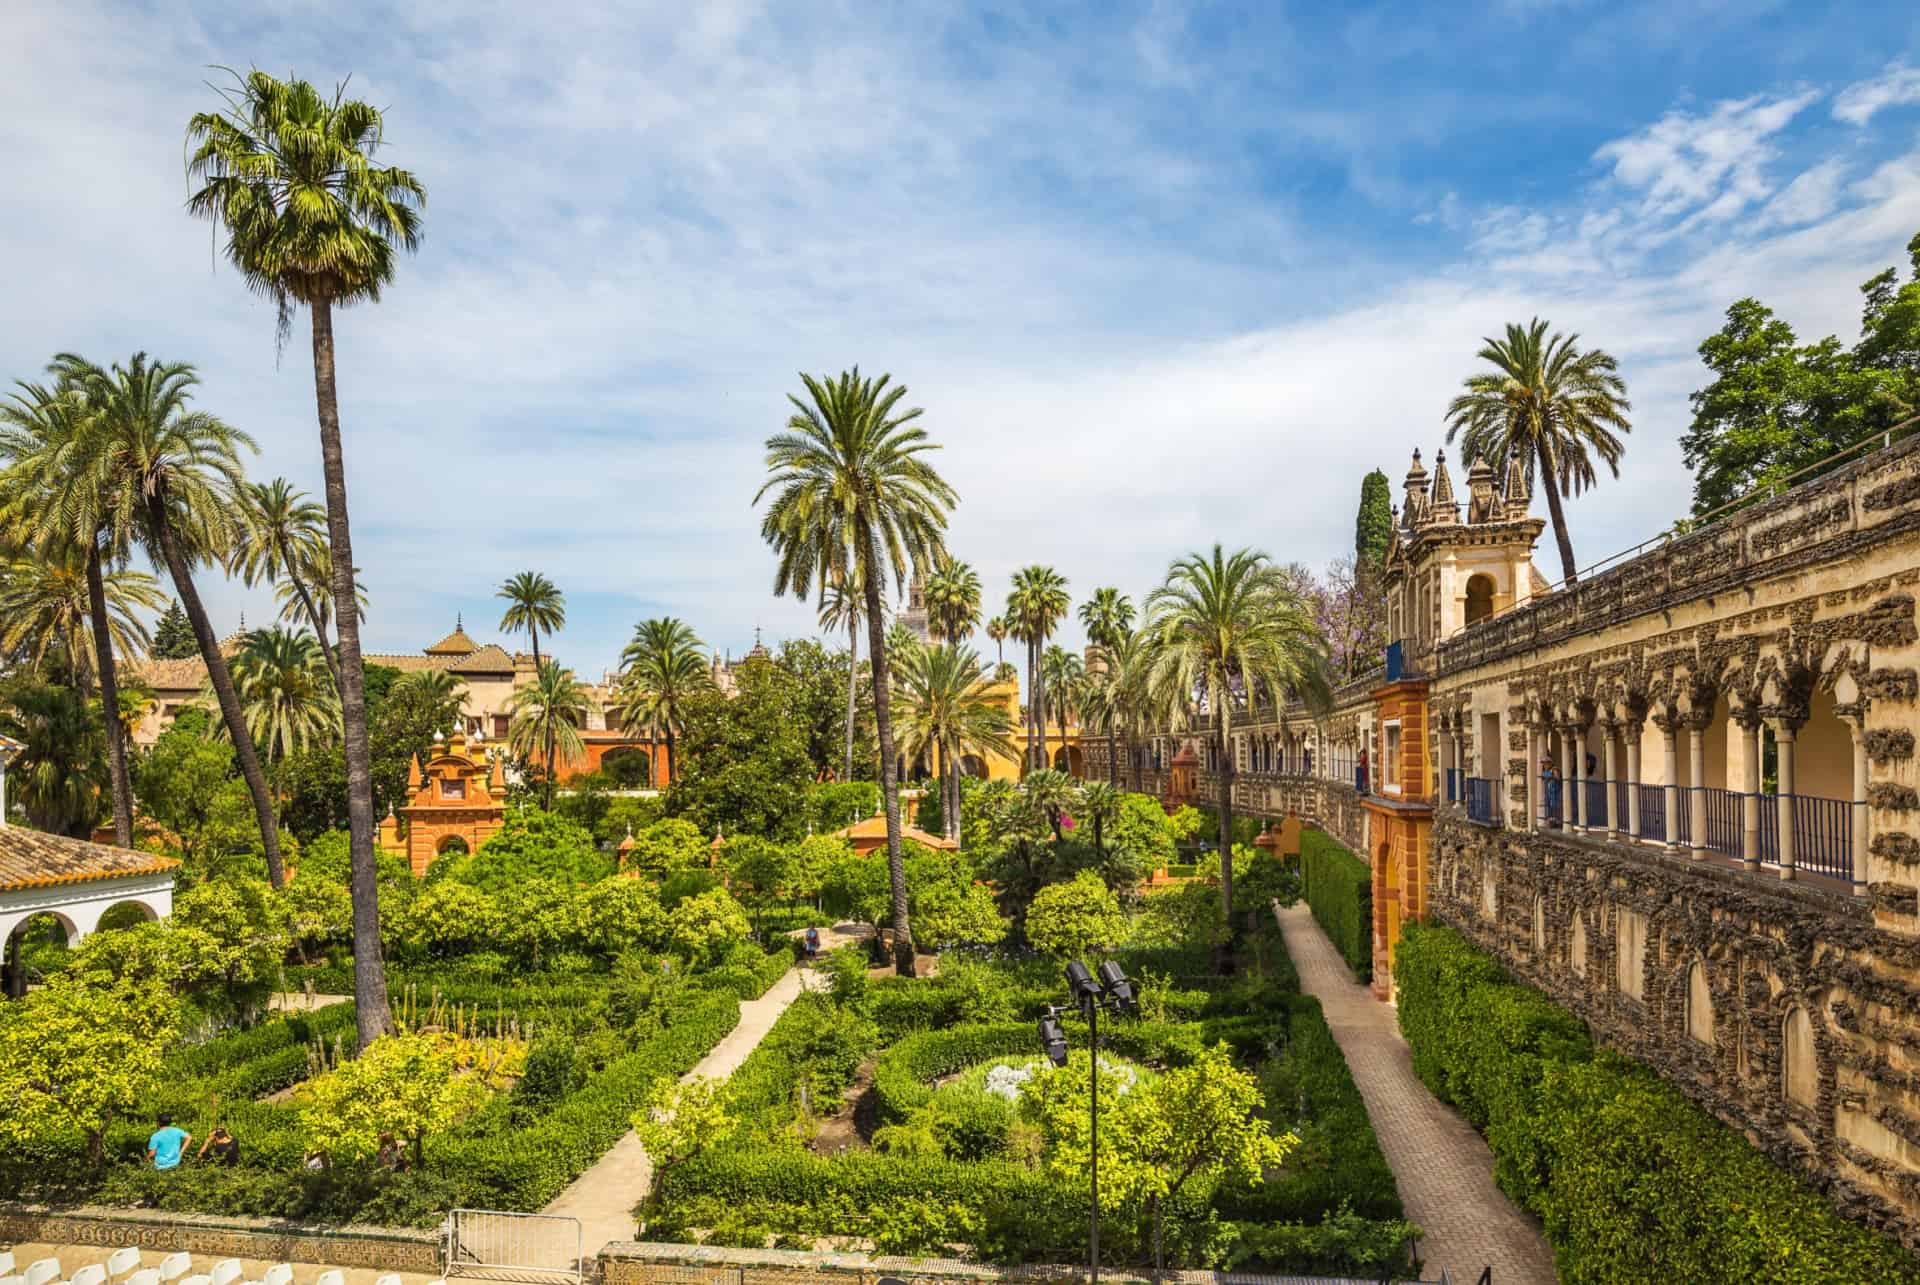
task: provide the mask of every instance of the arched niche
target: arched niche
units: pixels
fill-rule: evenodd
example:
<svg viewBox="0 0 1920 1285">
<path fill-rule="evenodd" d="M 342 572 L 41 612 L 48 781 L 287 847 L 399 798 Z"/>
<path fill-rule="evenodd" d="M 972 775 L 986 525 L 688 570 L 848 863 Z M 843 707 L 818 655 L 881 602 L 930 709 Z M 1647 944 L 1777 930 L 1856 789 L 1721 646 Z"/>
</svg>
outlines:
<svg viewBox="0 0 1920 1285">
<path fill-rule="evenodd" d="M 1477 573 L 1469 577 L 1466 587 L 1465 606 L 1465 623 L 1471 624 L 1493 615 L 1496 587 L 1493 577 L 1484 573 Z"/>
<path fill-rule="evenodd" d="M 1571 918 L 1568 953 L 1569 968 L 1577 976 L 1583 978 L 1587 976 L 1587 936 L 1583 914 L 1577 909 Z"/>
<path fill-rule="evenodd" d="M 1537 958 L 1544 958 L 1547 946 L 1545 899 L 1536 893 L 1532 905 L 1532 934 L 1533 948 Z"/>
<path fill-rule="evenodd" d="M 1708 1046 L 1715 1044 L 1714 1027 L 1714 1010 L 1707 970 L 1703 961 L 1695 959 L 1688 968 L 1685 1014 L 1686 1031 L 1689 1038 Z"/>
<path fill-rule="evenodd" d="M 1816 1107 L 1818 1103 L 1819 1078 L 1813 1029 L 1810 1017 L 1803 1006 L 1793 1005 L 1782 1020 L 1782 1092 L 1787 1099 L 1807 1107 Z"/>
</svg>

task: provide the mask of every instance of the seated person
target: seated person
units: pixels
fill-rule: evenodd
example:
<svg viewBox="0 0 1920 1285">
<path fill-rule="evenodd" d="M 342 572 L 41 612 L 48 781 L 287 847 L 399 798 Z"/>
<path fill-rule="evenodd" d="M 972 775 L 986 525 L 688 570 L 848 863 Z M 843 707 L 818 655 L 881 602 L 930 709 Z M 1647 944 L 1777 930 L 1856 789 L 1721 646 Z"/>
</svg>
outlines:
<svg viewBox="0 0 1920 1285">
<path fill-rule="evenodd" d="M 237 1140 L 224 1125 L 216 1125 L 197 1153 L 199 1159 L 207 1159 L 210 1152 L 214 1163 L 224 1166 L 232 1166 L 238 1163 L 240 1149 Z"/>
</svg>

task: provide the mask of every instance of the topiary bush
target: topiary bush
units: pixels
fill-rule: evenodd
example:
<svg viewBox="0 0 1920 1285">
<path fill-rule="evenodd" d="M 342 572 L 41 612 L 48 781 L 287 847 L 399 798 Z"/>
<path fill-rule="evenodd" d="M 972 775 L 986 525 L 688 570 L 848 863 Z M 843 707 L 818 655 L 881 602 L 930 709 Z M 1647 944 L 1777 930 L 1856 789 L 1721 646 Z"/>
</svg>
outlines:
<svg viewBox="0 0 1920 1285">
<path fill-rule="evenodd" d="M 1308 830 L 1302 832 L 1302 865 L 1305 896 L 1316 919 L 1360 983 L 1371 982 L 1372 952 L 1371 873 L 1367 865 L 1322 831 Z"/>
<path fill-rule="evenodd" d="M 1542 1218 L 1562 1282 L 1666 1281 L 1737 1282 L 1920 1281 L 1920 1265 L 1897 1244 L 1842 1219 L 1828 1202 L 1640 1064 L 1594 1048 L 1580 1020 L 1506 974 L 1493 959 L 1450 928 L 1408 924 L 1396 951 L 1395 979 L 1400 1021 L 1421 1080 L 1486 1131 L 1502 1190 Z"/>
</svg>

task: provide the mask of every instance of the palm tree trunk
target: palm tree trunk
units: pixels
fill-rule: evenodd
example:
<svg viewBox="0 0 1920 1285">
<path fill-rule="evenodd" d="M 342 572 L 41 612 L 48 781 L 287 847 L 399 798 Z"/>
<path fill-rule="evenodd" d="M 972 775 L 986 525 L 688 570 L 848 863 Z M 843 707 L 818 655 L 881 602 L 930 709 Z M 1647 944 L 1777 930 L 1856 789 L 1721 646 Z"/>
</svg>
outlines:
<svg viewBox="0 0 1920 1285">
<path fill-rule="evenodd" d="M 1073 775 L 1073 767 L 1071 759 L 1071 748 L 1068 735 L 1069 722 L 1068 717 L 1069 712 L 1063 703 L 1059 711 L 1059 721 L 1062 749 L 1063 753 L 1066 757 L 1066 771 L 1069 775 Z"/>
<path fill-rule="evenodd" d="M 1035 731 L 1037 704 L 1037 670 L 1036 647 L 1030 636 L 1026 641 L 1027 651 L 1027 707 L 1025 723 L 1026 739 L 1024 773 L 1034 770 L 1035 756 L 1037 752 L 1037 742 Z"/>
<path fill-rule="evenodd" d="M 127 762 L 125 729 L 119 718 L 117 678 L 98 542 L 89 541 L 86 568 L 89 603 L 108 751 L 116 845 L 129 849 L 133 843 L 132 800 Z"/>
<path fill-rule="evenodd" d="M 251 795 L 261 833 L 270 883 L 277 889 L 284 886 L 285 878 L 280 853 L 273 801 L 231 679 L 231 675 L 195 586 L 190 569 L 169 520 L 165 495 L 155 495 L 149 502 L 150 523 L 201 651 L 226 726 L 234 746 L 236 760 Z"/>
<path fill-rule="evenodd" d="M 287 574 L 320 647 L 323 658 L 333 678 L 336 688 L 339 687 L 341 670 L 327 638 L 324 626 L 315 603 L 303 581 L 294 569 L 290 553 L 283 546 L 281 551 L 282 560 L 287 568 Z M 352 604 L 357 613 L 357 598 Z"/>
<path fill-rule="evenodd" d="M 1216 957 L 1216 969 L 1222 976 L 1234 974 L 1234 920 L 1232 846 L 1232 786 L 1235 764 L 1231 753 L 1230 730 L 1230 694 L 1223 690 L 1216 701 L 1220 768 L 1218 774 L 1219 848 L 1221 857 L 1223 914 L 1226 922 L 1225 936 Z"/>
<path fill-rule="evenodd" d="M 916 968 L 908 914 L 908 898 L 901 843 L 901 822 L 891 720 L 889 683 L 880 594 L 882 567 L 870 524 L 861 519 L 858 529 L 859 547 L 865 561 L 862 580 L 866 602 L 877 738 L 881 748 L 880 763 L 894 932 L 894 956 L 896 971 L 901 976 L 915 976 Z"/>
<path fill-rule="evenodd" d="M 335 375 L 335 355 L 330 302 L 324 298 L 311 302 L 312 344 L 330 554 L 349 815 L 350 869 L 357 1038 L 361 1049 L 392 1029 L 380 935 L 370 754 L 354 568 Z"/>
<path fill-rule="evenodd" d="M 1577 567 L 1561 498 L 1551 467 L 1551 462 L 1545 443 L 1541 441 L 1537 448 L 1542 488 L 1546 494 L 1551 519 L 1563 567 L 1564 584 L 1570 589 L 1577 581 Z"/>
<path fill-rule="evenodd" d="M 1034 654 L 1034 698 L 1035 720 L 1038 737 L 1038 770 L 1045 770 L 1051 766 L 1047 745 L 1046 705 L 1043 667 L 1044 657 L 1044 636 L 1032 643 Z"/>
<path fill-rule="evenodd" d="M 664 729 L 668 755 L 668 784 L 670 788 L 677 782 L 679 766 L 675 744 L 675 738 L 671 716 L 669 716 Z"/>
<path fill-rule="evenodd" d="M 543 707 L 543 721 L 545 733 L 544 772 L 545 783 L 544 796 L 544 806 L 547 811 L 552 811 L 554 780 L 556 772 L 554 761 L 555 746 L 554 741 L 553 714 L 551 710 Z M 538 625 L 529 620 L 528 626 L 535 669 L 536 681 L 540 678 L 541 664 L 538 643 Z"/>
<path fill-rule="evenodd" d="M 1108 731 L 1108 783 L 1111 788 L 1118 789 L 1117 738 L 1117 730 L 1110 720 Z"/>
<path fill-rule="evenodd" d="M 849 676 L 845 738 L 844 781 L 852 781 L 857 699 L 857 660 L 858 616 L 850 613 L 848 622 L 849 634 Z"/>
</svg>

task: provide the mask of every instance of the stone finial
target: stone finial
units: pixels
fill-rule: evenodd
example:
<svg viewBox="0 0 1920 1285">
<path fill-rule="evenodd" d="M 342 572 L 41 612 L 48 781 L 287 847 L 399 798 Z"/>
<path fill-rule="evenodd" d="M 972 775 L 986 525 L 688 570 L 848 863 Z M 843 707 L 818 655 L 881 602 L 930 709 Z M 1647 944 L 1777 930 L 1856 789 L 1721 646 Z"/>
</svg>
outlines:
<svg viewBox="0 0 1920 1285">
<path fill-rule="evenodd" d="M 1469 524 L 1491 521 L 1497 516 L 1498 502 L 1495 492 L 1495 477 L 1492 469 L 1486 462 L 1483 455 L 1472 460 L 1467 477 L 1469 503 L 1467 520 Z"/>
<path fill-rule="evenodd" d="M 1420 458 L 1420 451 L 1415 448 L 1409 470 L 1404 479 L 1404 497 L 1403 512 L 1404 520 L 1409 528 L 1415 527 L 1425 520 L 1427 504 L 1427 490 L 1429 478 Z"/>
<path fill-rule="evenodd" d="M 423 775 L 419 758 L 417 754 L 410 756 L 407 781 L 408 789 L 417 790 L 422 783 Z"/>
<path fill-rule="evenodd" d="M 1531 505 L 1530 488 L 1518 454 L 1510 454 L 1503 498 L 1506 511 L 1513 516 L 1523 516 Z"/>
<path fill-rule="evenodd" d="M 1443 523 L 1454 523 L 1459 519 L 1451 477 L 1446 465 L 1444 450 L 1437 452 L 1435 469 L 1428 504 L 1428 521 Z"/>
</svg>

